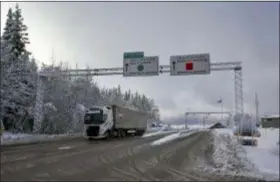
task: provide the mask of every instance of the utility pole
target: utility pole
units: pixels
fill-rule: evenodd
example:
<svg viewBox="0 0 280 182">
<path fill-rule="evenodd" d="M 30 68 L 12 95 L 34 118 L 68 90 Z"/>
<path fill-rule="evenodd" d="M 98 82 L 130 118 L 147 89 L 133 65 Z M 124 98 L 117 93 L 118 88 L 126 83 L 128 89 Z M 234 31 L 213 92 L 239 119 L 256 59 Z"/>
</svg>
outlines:
<svg viewBox="0 0 280 182">
<path fill-rule="evenodd" d="M 256 114 L 255 112 L 256 116 L 256 123 L 257 125 L 259 121 L 260 123 L 259 118 L 259 104 L 257 92 L 255 92 L 255 102 Z M 261 125 L 261 123 L 258 124 Z"/>
<path fill-rule="evenodd" d="M 190 113 L 186 113 L 185 116 L 185 129 L 188 129 L 188 122 L 187 118 L 189 114 Z"/>
<path fill-rule="evenodd" d="M 221 122 L 223 122 L 223 99 L 221 97 Z"/>
</svg>

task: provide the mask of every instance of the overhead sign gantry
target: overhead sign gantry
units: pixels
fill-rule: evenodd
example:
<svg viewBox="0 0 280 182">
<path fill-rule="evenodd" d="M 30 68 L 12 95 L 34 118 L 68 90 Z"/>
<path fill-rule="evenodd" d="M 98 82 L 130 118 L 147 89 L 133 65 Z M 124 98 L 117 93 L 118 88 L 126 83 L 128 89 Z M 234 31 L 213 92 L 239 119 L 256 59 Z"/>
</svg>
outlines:
<svg viewBox="0 0 280 182">
<path fill-rule="evenodd" d="M 202 54 L 179 55 L 174 56 L 170 56 L 170 76 L 185 75 L 194 75 L 209 74 L 211 73 L 210 62 L 210 53 L 204 53 Z M 127 77 L 128 76 L 158 76 L 161 71 L 159 65 L 159 56 L 147 56 L 149 57 L 144 56 L 144 52 L 125 52 L 123 59 L 123 76 Z"/>
<path fill-rule="evenodd" d="M 243 114 L 243 98 L 242 69 L 241 62 L 222 62 L 210 63 L 210 53 L 197 54 L 170 56 L 170 65 L 159 65 L 159 56 L 145 56 L 143 51 L 138 52 L 128 52 L 124 53 L 123 58 L 123 67 L 88 69 L 70 69 L 55 71 L 57 70 L 46 70 L 38 72 L 37 90 L 36 94 L 34 132 L 38 132 L 40 128 L 41 124 L 42 116 L 42 111 L 45 83 L 43 78 L 58 77 L 72 77 L 83 76 L 87 78 L 91 76 L 99 76 L 122 75 L 125 77 L 150 76 L 157 76 L 164 73 L 170 73 L 170 76 L 187 75 L 206 75 L 211 73 L 211 71 L 234 71 L 235 99 L 235 112 Z"/>
</svg>

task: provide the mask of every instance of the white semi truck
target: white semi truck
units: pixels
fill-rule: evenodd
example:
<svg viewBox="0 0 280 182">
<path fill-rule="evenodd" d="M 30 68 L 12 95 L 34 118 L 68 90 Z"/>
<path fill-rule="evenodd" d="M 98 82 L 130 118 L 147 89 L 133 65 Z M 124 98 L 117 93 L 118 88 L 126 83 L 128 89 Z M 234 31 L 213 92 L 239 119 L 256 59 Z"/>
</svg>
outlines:
<svg viewBox="0 0 280 182">
<path fill-rule="evenodd" d="M 103 138 L 118 137 L 124 137 L 130 135 L 142 136 L 145 132 L 147 127 L 147 123 L 150 116 L 148 114 L 131 110 L 126 108 L 122 108 L 115 105 L 109 105 L 111 106 L 100 107 L 96 106 L 89 108 L 85 114 L 84 121 L 84 136 L 90 140 L 93 139 Z"/>
</svg>

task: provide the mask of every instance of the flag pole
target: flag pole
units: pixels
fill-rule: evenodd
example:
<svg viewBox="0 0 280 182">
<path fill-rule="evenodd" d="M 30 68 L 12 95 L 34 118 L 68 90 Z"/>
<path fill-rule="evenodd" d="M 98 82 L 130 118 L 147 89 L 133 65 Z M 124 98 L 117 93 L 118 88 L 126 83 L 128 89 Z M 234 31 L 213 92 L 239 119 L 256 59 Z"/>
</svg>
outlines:
<svg viewBox="0 0 280 182">
<path fill-rule="evenodd" d="M 221 103 L 221 121 L 223 118 L 223 102 L 222 98 L 220 99 Z"/>
</svg>

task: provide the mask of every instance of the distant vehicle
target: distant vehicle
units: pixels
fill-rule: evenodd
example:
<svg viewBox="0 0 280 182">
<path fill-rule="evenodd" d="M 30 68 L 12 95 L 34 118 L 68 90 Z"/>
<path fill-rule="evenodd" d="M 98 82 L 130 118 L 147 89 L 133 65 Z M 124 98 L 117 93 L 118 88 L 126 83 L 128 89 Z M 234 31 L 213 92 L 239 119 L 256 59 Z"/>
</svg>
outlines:
<svg viewBox="0 0 280 182">
<path fill-rule="evenodd" d="M 172 128 L 168 127 L 165 127 L 161 130 L 166 131 L 168 131 Z"/>
<path fill-rule="evenodd" d="M 154 128 L 159 128 L 163 127 L 163 124 L 158 122 L 152 122 L 149 126 L 149 127 Z"/>
<path fill-rule="evenodd" d="M 157 123 L 154 123 L 154 122 L 150 124 L 151 129 L 152 128 L 156 128 L 157 127 Z"/>
<path fill-rule="evenodd" d="M 240 136 L 239 140 L 238 140 L 241 145 L 257 146 L 258 144 L 258 142 L 256 138 L 253 137 L 260 137 L 261 135 L 261 134 L 256 125 L 249 123 L 242 123 L 244 124 L 240 125 L 235 129 L 234 134 L 234 135 L 239 136 Z"/>
<path fill-rule="evenodd" d="M 239 143 L 242 145 L 257 146 L 258 145 L 258 141 L 256 139 L 248 138 L 241 138 L 240 140 L 239 138 Z"/>
<path fill-rule="evenodd" d="M 261 134 L 256 125 L 248 123 L 244 123 L 244 124 L 241 125 L 241 124 L 235 129 L 234 134 L 234 135 L 254 137 L 260 137 L 261 135 Z"/>
<path fill-rule="evenodd" d="M 147 126 L 147 122 L 149 118 L 148 114 L 131 110 L 126 108 L 122 108 L 115 105 L 111 105 L 109 106 L 101 107 L 95 106 L 88 109 L 85 115 L 84 120 L 84 126 L 85 124 L 84 131 L 85 137 L 89 139 L 107 138 L 114 137 L 123 137 L 131 135 L 141 136 L 145 133 Z"/>
</svg>

